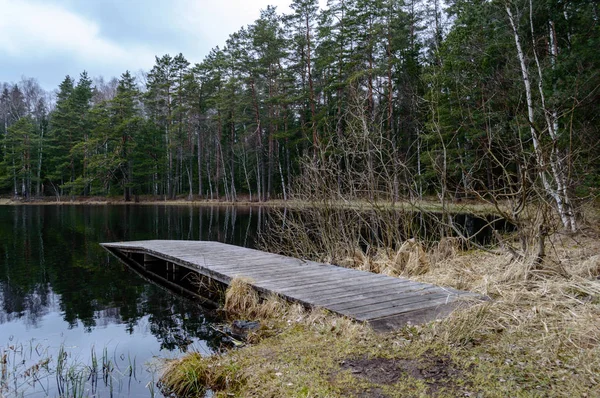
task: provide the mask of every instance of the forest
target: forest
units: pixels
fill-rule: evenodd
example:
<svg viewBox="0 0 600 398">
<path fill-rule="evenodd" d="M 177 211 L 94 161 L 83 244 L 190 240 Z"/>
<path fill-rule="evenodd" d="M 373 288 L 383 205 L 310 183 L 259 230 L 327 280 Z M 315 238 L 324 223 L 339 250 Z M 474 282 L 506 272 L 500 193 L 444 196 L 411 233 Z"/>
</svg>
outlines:
<svg viewBox="0 0 600 398">
<path fill-rule="evenodd" d="M 565 227 L 575 229 L 575 208 L 577 201 L 597 193 L 599 120 L 600 36 L 598 3 L 593 0 L 452 0 L 447 2 L 415 0 L 329 0 L 326 9 L 319 9 L 318 0 L 293 0 L 290 14 L 281 14 L 272 6 L 262 11 L 258 21 L 231 34 L 224 46 L 214 48 L 201 63 L 191 64 L 183 54 L 157 56 L 153 69 L 143 73 L 124 72 L 119 78 L 91 78 L 84 70 L 78 78 L 66 76 L 56 91 L 46 92 L 33 77 L 0 84 L 0 193 L 25 200 L 36 197 L 122 196 L 126 202 L 142 194 L 158 198 L 223 199 L 235 201 L 242 196 L 252 201 L 289 198 L 294 179 L 310 167 L 331 174 L 337 191 L 352 192 L 352 197 L 393 201 L 424 196 L 511 199 L 538 189 L 557 208 Z M 349 184 L 341 176 L 351 169 L 365 175 Z"/>
</svg>

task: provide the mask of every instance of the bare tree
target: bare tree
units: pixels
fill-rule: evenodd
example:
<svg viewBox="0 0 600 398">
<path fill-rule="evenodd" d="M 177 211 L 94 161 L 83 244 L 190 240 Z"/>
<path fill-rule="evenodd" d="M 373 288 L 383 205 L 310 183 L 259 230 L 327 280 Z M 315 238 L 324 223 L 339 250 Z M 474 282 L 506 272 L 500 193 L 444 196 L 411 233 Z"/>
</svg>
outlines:
<svg viewBox="0 0 600 398">
<path fill-rule="evenodd" d="M 531 79 L 531 74 L 523 48 L 521 35 L 518 28 L 518 19 L 514 14 L 510 3 L 506 2 L 505 7 L 514 39 L 527 101 L 527 119 L 529 126 L 531 139 L 533 144 L 539 175 L 545 191 L 552 199 L 555 204 L 564 228 L 573 232 L 577 232 L 577 223 L 569 190 L 571 185 L 567 171 L 568 167 L 567 163 L 569 158 L 559 150 L 558 141 L 560 135 L 557 111 L 547 106 L 543 88 L 544 84 L 544 79 L 535 43 L 532 47 L 538 78 L 539 101 L 534 101 Z M 533 9 L 532 0 L 529 0 L 529 18 L 532 37 L 535 41 L 535 35 L 533 21 Z M 545 128 L 539 129 L 535 116 L 537 111 L 544 115 Z M 551 32 L 550 39 L 552 54 L 556 54 L 556 40 Z M 546 135 L 552 144 L 546 147 L 542 144 Z"/>
</svg>

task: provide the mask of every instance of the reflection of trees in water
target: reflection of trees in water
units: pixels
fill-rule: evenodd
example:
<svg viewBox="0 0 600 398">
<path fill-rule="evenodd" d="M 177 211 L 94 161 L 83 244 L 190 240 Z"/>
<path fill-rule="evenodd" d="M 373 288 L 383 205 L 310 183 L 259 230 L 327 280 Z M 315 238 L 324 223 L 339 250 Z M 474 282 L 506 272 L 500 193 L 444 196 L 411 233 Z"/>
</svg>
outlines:
<svg viewBox="0 0 600 398">
<path fill-rule="evenodd" d="M 150 329 L 152 334 L 156 336 L 160 343 L 162 349 L 186 351 L 192 342 L 192 337 L 199 337 L 206 341 L 208 346 L 213 349 L 218 349 L 221 341 L 221 337 L 215 330 L 210 327 L 212 320 L 201 308 L 184 299 L 172 301 L 165 294 L 161 294 L 158 287 L 153 287 L 158 291 L 148 297 L 147 306 L 154 308 L 160 308 L 162 311 L 152 311 L 150 318 Z"/>
<path fill-rule="evenodd" d="M 49 285 L 44 283 L 37 284 L 30 293 L 23 293 L 22 288 L 3 281 L 0 284 L 0 324 L 13 321 L 20 318 L 25 325 L 37 328 L 40 318 L 52 311 L 58 311 L 58 307 L 56 303 L 58 299 L 50 289 Z"/>
<path fill-rule="evenodd" d="M 253 246 L 257 222 L 263 210 L 249 208 L 211 207 L 137 206 L 37 206 L 11 207 L 0 207 L 0 320 L 0 324 L 18 319 L 35 327 L 43 316 L 51 312 L 60 312 L 71 327 L 76 327 L 80 321 L 88 331 L 99 324 L 126 323 L 126 330 L 132 334 L 139 319 L 149 314 L 151 321 L 150 330 L 166 349 L 185 348 L 191 337 L 205 338 L 210 346 L 217 348 L 221 338 L 211 329 L 203 311 L 193 303 L 176 297 L 155 286 L 149 284 L 117 262 L 109 259 L 109 255 L 97 244 L 104 241 L 155 239 L 172 239 L 213 240 L 247 246 Z"/>
</svg>

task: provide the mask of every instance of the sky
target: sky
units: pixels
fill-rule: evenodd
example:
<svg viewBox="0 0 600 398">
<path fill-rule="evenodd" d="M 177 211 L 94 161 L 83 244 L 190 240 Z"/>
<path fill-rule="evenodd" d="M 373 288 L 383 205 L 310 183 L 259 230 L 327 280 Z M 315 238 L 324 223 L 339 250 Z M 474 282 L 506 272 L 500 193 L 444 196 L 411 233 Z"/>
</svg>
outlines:
<svg viewBox="0 0 600 398">
<path fill-rule="evenodd" d="M 18 82 L 23 76 L 36 78 L 45 89 L 54 90 L 67 75 L 78 78 L 85 69 L 91 77 L 103 76 L 107 80 L 113 77 L 119 77 L 126 69 L 136 74 L 141 70 L 148 70 L 152 68 L 156 56 L 167 54 L 175 55 L 181 52 L 191 63 L 201 62 L 212 48 L 224 45 L 229 35 L 242 27 L 252 23 L 259 17 L 261 9 L 273 4 L 280 13 L 288 13 L 290 0 L 0 0 L 0 82 Z M 321 0 L 323 6 L 327 1 Z"/>
</svg>

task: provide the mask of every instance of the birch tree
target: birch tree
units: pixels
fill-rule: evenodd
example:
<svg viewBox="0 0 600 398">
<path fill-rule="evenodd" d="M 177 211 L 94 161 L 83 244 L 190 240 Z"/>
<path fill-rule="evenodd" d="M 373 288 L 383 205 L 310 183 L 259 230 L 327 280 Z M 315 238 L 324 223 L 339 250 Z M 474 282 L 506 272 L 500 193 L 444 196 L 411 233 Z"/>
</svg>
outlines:
<svg viewBox="0 0 600 398">
<path fill-rule="evenodd" d="M 572 184 L 568 176 L 569 158 L 560 148 L 559 140 L 561 135 L 558 112 L 548 106 L 544 90 L 545 80 L 536 44 L 536 34 L 533 22 L 533 0 L 529 0 L 528 5 L 520 15 L 513 10 L 514 6 L 509 2 L 505 2 L 505 9 L 515 42 L 515 47 L 520 67 L 527 107 L 527 121 L 536 158 L 539 168 L 539 175 L 545 190 L 555 203 L 564 228 L 573 232 L 577 232 L 577 222 L 570 192 Z M 520 29 L 520 19 L 528 17 L 530 33 L 532 42 L 531 53 L 534 60 L 533 65 L 527 60 L 524 49 L 523 36 Z M 552 21 L 549 21 L 549 49 L 554 67 L 558 53 L 555 32 Z M 533 93 L 532 74 L 537 74 L 537 86 L 539 98 L 535 99 Z M 543 121 L 540 125 L 536 119 L 536 114 L 543 115 Z M 549 140 L 549 145 L 544 145 L 545 140 Z M 533 67 L 534 73 L 530 72 Z"/>
</svg>

